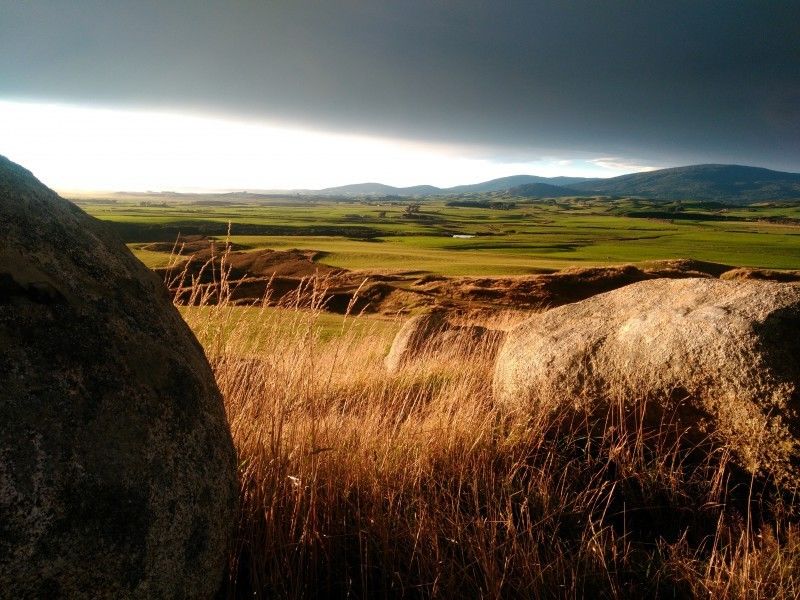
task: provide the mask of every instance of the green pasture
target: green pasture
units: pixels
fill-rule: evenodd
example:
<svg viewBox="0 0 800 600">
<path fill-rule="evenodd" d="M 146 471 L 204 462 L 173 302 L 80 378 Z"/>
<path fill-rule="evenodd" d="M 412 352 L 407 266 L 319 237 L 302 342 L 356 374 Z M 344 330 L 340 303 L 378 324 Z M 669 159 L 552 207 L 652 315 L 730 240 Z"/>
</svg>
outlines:
<svg viewBox="0 0 800 600">
<path fill-rule="evenodd" d="M 341 339 L 362 340 L 370 336 L 381 344 L 381 351 L 386 352 L 401 324 L 398 319 L 391 319 L 378 315 L 367 314 L 347 316 L 318 310 L 296 309 L 254 306 L 179 306 L 180 311 L 210 355 L 223 354 L 223 348 L 217 346 L 230 342 L 237 346 L 237 351 L 249 354 L 268 350 L 271 346 L 291 340 L 313 339 L 322 342 L 329 342 Z"/>
<path fill-rule="evenodd" d="M 161 252 L 155 252 L 138 247 L 142 244 L 131 245 L 132 252 L 147 266 L 152 269 L 171 266 L 172 266 L 183 259 L 178 256 L 173 256 L 169 253 Z"/>
<path fill-rule="evenodd" d="M 420 271 L 450 275 L 520 275 L 547 269 L 677 258 L 691 258 L 742 266 L 783 269 L 800 269 L 800 204 L 737 207 L 710 206 L 702 203 L 661 203 L 632 199 L 503 200 L 516 202 L 512 209 L 448 206 L 443 199 L 422 201 L 417 213 L 409 213 L 407 200 L 320 201 L 292 200 L 244 203 L 221 206 L 170 201 L 164 206 L 141 206 L 134 200 L 110 202 L 100 199 L 80 201 L 80 205 L 94 216 L 112 222 L 137 256 L 150 267 L 165 266 L 170 255 L 142 249 L 148 241 L 174 240 L 178 233 L 200 233 L 224 239 L 230 223 L 231 240 L 249 249 L 311 249 L 323 252 L 320 262 L 349 269 Z M 475 237 L 460 240 L 452 235 L 470 235 Z"/>
</svg>

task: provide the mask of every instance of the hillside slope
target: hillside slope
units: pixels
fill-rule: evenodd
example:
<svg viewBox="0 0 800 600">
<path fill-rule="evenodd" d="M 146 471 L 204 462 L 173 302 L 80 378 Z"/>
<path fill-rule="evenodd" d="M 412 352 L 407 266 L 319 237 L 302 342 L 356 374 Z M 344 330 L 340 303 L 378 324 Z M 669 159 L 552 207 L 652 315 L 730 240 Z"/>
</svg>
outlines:
<svg viewBox="0 0 800 600">
<path fill-rule="evenodd" d="M 578 191 L 573 189 L 545 183 L 528 183 L 530 184 L 519 185 L 508 190 L 509 194 L 520 197 L 539 198 L 552 198 L 582 196 L 585 192 Z"/>
<path fill-rule="evenodd" d="M 475 184 L 461 185 L 443 189 L 441 192 L 445 194 L 481 193 L 506 190 L 520 186 L 535 184 L 543 184 L 553 186 L 568 186 L 574 183 L 582 182 L 588 180 L 586 178 L 576 177 L 544 177 L 528 175 L 517 175 L 490 180 Z"/>
<path fill-rule="evenodd" d="M 775 171 L 763 168 L 735 165 L 704 164 L 658 170 L 648 172 L 636 173 L 605 179 L 596 179 L 575 183 L 570 187 L 586 193 L 639 196 L 647 198 L 670 200 L 691 199 L 721 201 L 738 204 L 746 204 L 761 201 L 775 201 L 800 199 L 800 174 Z"/>
</svg>

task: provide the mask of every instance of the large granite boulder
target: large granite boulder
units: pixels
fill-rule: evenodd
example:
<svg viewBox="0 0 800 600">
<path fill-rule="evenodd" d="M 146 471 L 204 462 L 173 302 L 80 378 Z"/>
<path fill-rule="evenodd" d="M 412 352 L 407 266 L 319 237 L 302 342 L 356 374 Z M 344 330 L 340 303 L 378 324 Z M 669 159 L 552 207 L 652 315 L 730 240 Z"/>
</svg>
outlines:
<svg viewBox="0 0 800 600">
<path fill-rule="evenodd" d="M 505 335 L 504 331 L 490 329 L 476 325 L 460 325 L 449 322 L 446 310 L 435 309 L 429 312 L 417 315 L 408 319 L 397 333 L 384 363 L 389 372 L 395 372 L 404 366 L 420 360 L 447 357 L 458 357 L 467 358 L 479 353 L 486 357 L 492 357 L 496 352 Z"/>
<path fill-rule="evenodd" d="M 0 156 L 0 596 L 10 598 L 90 597 L 95 598 L 199 598 L 212 596 L 222 583 L 237 506 L 236 459 L 222 401 L 201 347 L 169 300 L 161 282 L 97 221 L 41 184 L 26 170 Z"/>
<path fill-rule="evenodd" d="M 636 407 L 647 425 L 658 426 L 661 419 L 670 419 L 689 435 L 709 436 L 731 449 L 736 462 L 753 473 L 767 473 L 784 482 L 800 483 L 800 290 L 800 286 L 763 281 L 722 281 L 714 279 L 659 279 L 639 283 L 538 314 L 511 331 L 498 355 L 494 379 L 495 399 L 507 408 L 539 415 L 587 414 L 613 406 Z"/>
</svg>

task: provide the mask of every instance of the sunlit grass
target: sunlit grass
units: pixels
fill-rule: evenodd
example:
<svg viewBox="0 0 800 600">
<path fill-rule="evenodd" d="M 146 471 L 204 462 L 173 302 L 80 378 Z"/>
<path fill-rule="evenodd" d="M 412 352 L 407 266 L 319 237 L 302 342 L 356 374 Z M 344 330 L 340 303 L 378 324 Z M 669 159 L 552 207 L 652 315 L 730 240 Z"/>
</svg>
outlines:
<svg viewBox="0 0 800 600">
<path fill-rule="evenodd" d="M 428 356 L 390 376 L 382 363 L 395 329 L 365 316 L 330 317 L 321 311 L 324 289 L 302 307 L 238 309 L 225 304 L 181 307 L 182 313 L 207 350 L 222 394 L 238 455 L 242 505 L 228 583 L 230 597 L 330 598 L 340 597 L 499 598 L 796 598 L 800 593 L 800 535 L 791 523 L 792 507 L 766 494 L 751 511 L 747 502 L 754 490 L 734 488 L 724 449 L 696 458 L 667 431 L 652 431 L 597 415 L 604 428 L 566 415 L 551 419 L 496 407 L 491 397 L 492 357 L 478 348 Z"/>
<path fill-rule="evenodd" d="M 319 310 L 306 313 L 308 309 L 267 306 L 225 306 L 207 305 L 205 306 L 178 306 L 179 310 L 186 318 L 198 323 L 205 323 L 211 330 L 199 329 L 198 331 L 207 344 L 232 335 L 238 348 L 242 342 L 241 336 L 246 335 L 255 342 L 254 351 L 260 352 L 265 339 L 265 326 L 271 335 L 281 338 L 292 335 L 298 319 L 304 321 L 310 326 L 314 339 L 323 342 L 328 342 L 346 334 L 358 340 L 375 336 L 391 340 L 400 327 L 400 321 L 379 315 L 362 315 L 357 318 Z M 228 329 L 224 331 L 211 324 L 224 324 Z M 388 350 L 388 341 L 385 345 Z"/>
</svg>

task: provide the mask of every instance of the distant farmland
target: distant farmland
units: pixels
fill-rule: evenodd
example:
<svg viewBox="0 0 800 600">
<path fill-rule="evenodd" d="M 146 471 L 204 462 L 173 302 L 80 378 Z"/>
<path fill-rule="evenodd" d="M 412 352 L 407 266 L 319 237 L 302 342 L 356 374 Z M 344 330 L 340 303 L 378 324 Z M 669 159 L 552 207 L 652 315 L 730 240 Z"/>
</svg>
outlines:
<svg viewBox="0 0 800 600">
<path fill-rule="evenodd" d="M 77 202 L 93 216 L 113 223 L 119 234 L 146 264 L 157 267 L 168 262 L 168 253 L 144 250 L 146 242 L 175 240 L 178 234 L 201 234 L 224 239 L 230 222 L 231 240 L 247 248 L 312 249 L 324 252 L 319 262 L 350 269 L 413 270 L 446 275 L 522 275 L 549 269 L 677 258 L 691 258 L 740 266 L 779 269 L 800 269 L 800 203 L 732 207 L 709 202 L 659 202 L 636 199 L 579 198 L 529 199 L 477 195 L 458 199 L 434 199 L 419 203 L 409 200 L 299 200 L 290 198 L 216 204 L 202 197 L 182 196 L 177 200 L 165 200 L 146 196 L 82 199 Z"/>
</svg>

